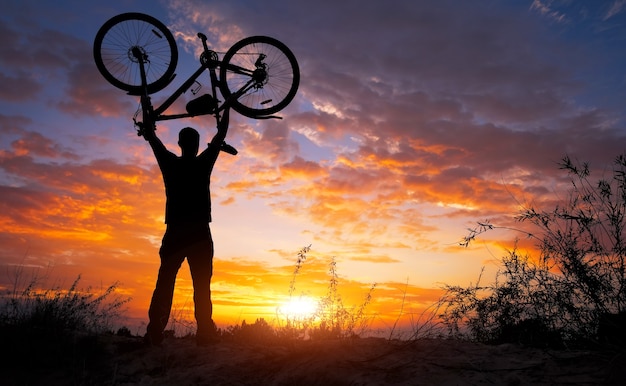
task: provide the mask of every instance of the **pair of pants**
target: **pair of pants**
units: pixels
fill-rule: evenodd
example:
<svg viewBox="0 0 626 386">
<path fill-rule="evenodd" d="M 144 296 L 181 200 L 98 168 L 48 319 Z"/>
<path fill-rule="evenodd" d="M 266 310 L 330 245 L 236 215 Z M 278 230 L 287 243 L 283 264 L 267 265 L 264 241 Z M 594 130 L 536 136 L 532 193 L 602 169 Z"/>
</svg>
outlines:
<svg viewBox="0 0 626 386">
<path fill-rule="evenodd" d="M 194 291 L 194 313 L 197 324 L 197 337 L 210 334 L 216 329 L 212 319 L 212 308 L 210 283 L 212 275 L 212 266 L 214 253 L 213 242 L 208 223 L 186 223 L 184 224 L 168 224 L 159 253 L 161 261 L 157 280 L 149 310 L 149 323 L 147 327 L 147 334 L 159 341 L 162 337 L 170 315 L 177 272 L 186 257 L 190 268 Z"/>
</svg>

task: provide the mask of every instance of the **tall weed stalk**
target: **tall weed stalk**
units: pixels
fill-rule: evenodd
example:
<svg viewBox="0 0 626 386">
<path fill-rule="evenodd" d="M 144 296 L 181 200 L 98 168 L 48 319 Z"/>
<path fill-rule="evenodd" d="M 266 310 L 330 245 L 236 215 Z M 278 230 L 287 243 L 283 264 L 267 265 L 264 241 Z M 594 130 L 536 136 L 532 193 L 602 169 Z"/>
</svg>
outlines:
<svg viewBox="0 0 626 386">
<path fill-rule="evenodd" d="M 295 317 L 278 313 L 279 326 L 277 334 L 283 337 L 321 339 L 335 339 L 358 336 L 366 332 L 371 322 L 366 310 L 371 301 L 376 284 L 372 284 L 362 303 L 351 307 L 345 305 L 339 290 L 340 279 L 337 269 L 336 259 L 332 257 L 328 265 L 328 286 L 326 295 L 317 300 L 317 312 L 304 317 Z M 310 245 L 298 251 L 294 271 L 289 288 L 289 299 L 293 298 L 295 292 L 297 278 L 300 273 L 311 247 Z"/>
</svg>

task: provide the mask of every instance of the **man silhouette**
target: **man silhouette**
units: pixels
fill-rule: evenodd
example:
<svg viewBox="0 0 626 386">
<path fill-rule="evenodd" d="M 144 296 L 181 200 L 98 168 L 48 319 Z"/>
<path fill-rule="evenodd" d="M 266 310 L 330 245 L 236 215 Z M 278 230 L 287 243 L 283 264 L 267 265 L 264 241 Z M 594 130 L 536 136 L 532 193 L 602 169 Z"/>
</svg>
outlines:
<svg viewBox="0 0 626 386">
<path fill-rule="evenodd" d="M 224 142 L 229 123 L 229 109 L 227 108 L 217 126 L 218 131 L 206 148 L 198 156 L 200 136 L 195 129 L 187 127 L 180 130 L 178 143 L 181 149 L 180 157 L 167 150 L 156 134 L 154 124 L 146 124 L 142 130 L 144 138 L 149 142 L 161 171 L 165 187 L 166 199 L 165 219 L 166 229 L 159 252 L 161 263 L 149 310 L 149 321 L 145 338 L 146 343 L 152 345 L 160 345 L 170 315 L 177 272 L 186 257 L 190 268 L 194 291 L 194 312 L 197 325 L 196 340 L 198 345 L 206 345 L 216 340 L 217 331 L 212 318 L 211 290 L 210 285 L 214 252 L 209 224 L 211 220 L 210 175 Z"/>
</svg>

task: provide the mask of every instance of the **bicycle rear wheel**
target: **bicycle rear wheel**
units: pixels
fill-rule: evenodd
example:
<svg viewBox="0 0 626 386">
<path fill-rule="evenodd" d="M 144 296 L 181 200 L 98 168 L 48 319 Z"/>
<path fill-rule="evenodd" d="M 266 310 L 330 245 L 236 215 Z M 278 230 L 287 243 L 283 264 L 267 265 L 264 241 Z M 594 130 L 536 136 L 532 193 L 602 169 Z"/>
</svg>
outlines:
<svg viewBox="0 0 626 386">
<path fill-rule="evenodd" d="M 255 118 L 271 115 L 283 109 L 292 101 L 295 96 L 299 85 L 300 77 L 299 67 L 294 54 L 288 47 L 281 42 L 273 38 L 264 36 L 251 36 L 236 43 L 225 53 L 220 66 L 220 89 L 223 95 L 227 100 L 232 94 L 238 98 L 232 102 L 233 109 L 239 113 L 248 117 Z"/>
<path fill-rule="evenodd" d="M 93 53 L 97 68 L 107 81 L 132 95 L 141 95 L 143 91 L 138 59 L 132 53 L 132 48 L 138 48 L 144 56 L 147 83 L 146 93 L 151 94 L 160 90 L 167 86 L 173 78 L 178 58 L 178 51 L 173 35 L 166 26 L 154 17 L 140 13 L 125 13 L 113 17 L 104 24 L 97 33 L 94 40 Z"/>
</svg>

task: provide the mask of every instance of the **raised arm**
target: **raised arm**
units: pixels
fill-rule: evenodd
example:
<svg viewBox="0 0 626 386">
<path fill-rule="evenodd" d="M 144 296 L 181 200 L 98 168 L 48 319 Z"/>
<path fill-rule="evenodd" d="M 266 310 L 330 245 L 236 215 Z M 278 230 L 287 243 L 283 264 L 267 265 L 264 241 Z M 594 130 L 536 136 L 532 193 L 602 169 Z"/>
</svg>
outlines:
<svg viewBox="0 0 626 386">
<path fill-rule="evenodd" d="M 229 125 L 229 108 L 226 108 L 224 111 L 220 121 L 218 123 L 217 128 L 217 132 L 209 143 L 207 148 L 203 151 L 200 157 L 206 158 L 209 162 L 215 162 L 219 154 L 223 144 L 228 131 Z"/>
<path fill-rule="evenodd" d="M 226 108 L 223 112 L 223 114 L 217 126 L 217 132 L 211 141 L 210 146 L 216 146 L 220 147 L 224 141 L 228 131 L 229 127 L 229 114 L 230 108 Z"/>
<path fill-rule="evenodd" d="M 143 136 L 145 140 L 149 143 L 158 161 L 164 155 L 169 153 L 169 152 L 164 145 L 161 140 L 157 137 L 156 132 L 156 127 L 154 122 L 149 121 L 142 123 L 141 129 L 140 127 L 140 132 Z"/>
</svg>

